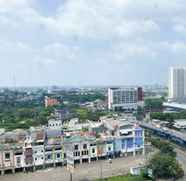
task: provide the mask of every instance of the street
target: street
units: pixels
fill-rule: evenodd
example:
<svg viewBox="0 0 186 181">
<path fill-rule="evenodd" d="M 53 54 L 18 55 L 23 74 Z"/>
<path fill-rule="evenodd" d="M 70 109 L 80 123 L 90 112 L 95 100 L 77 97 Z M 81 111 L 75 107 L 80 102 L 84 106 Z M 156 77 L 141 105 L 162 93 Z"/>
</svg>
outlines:
<svg viewBox="0 0 186 181">
<path fill-rule="evenodd" d="M 184 178 L 183 178 L 178 181 L 186 181 L 186 151 L 184 151 L 178 148 L 175 148 L 175 149 L 177 153 L 177 159 L 182 166 L 182 167 L 184 170 L 185 174 Z"/>
<path fill-rule="evenodd" d="M 93 180 L 102 177 L 109 177 L 111 176 L 125 174 L 129 172 L 130 168 L 145 162 L 145 157 L 140 155 L 141 156 L 131 157 L 133 156 L 114 159 L 113 159 L 111 164 L 108 160 L 103 160 L 92 162 L 89 165 L 88 163 L 80 165 L 77 165 L 75 169 L 74 170 L 73 177 L 73 181 L 79 181 L 85 179 L 89 180 Z M 0 180 L 3 181 L 55 181 L 65 181 L 70 180 L 70 175 L 66 167 L 61 168 L 59 167 L 57 168 L 51 168 L 44 170 L 39 170 L 33 173 L 19 173 L 0 176 Z"/>
</svg>

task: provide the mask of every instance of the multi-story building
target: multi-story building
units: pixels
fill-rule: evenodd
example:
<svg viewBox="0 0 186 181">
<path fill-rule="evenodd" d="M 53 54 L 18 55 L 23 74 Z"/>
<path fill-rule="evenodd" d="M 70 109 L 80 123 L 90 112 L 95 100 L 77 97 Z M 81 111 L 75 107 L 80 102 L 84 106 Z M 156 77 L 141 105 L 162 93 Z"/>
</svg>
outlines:
<svg viewBox="0 0 186 181">
<path fill-rule="evenodd" d="M 138 126 L 136 126 L 128 124 L 123 124 L 125 125 L 120 125 L 118 129 L 118 134 L 115 138 L 115 152 L 117 153 L 126 154 L 130 154 L 130 153 L 134 155 L 134 156 L 139 152 L 144 153 L 144 130 Z"/>
<path fill-rule="evenodd" d="M 13 174 L 15 171 L 14 155 L 14 147 L 8 144 L 9 145 L 2 145 L 2 147 L 0 147 L 0 169 L 2 176 L 6 170 L 12 170 Z"/>
<path fill-rule="evenodd" d="M 54 106 L 59 104 L 59 101 L 55 98 L 50 97 L 46 96 L 45 97 L 45 107 Z"/>
<path fill-rule="evenodd" d="M 21 145 L 19 146 L 17 146 L 14 151 L 14 157 L 15 169 L 21 169 L 21 171 L 24 167 L 24 162 L 25 164 L 24 159 L 23 150 Z"/>
<path fill-rule="evenodd" d="M 68 163 L 69 159 L 74 165 L 74 163 L 78 163 L 89 162 L 91 161 L 90 150 L 91 146 L 91 143 L 94 143 L 95 139 L 94 137 L 76 136 L 71 136 L 73 137 L 66 138 L 64 141 L 64 148 L 66 152 L 67 162 Z M 94 152 L 95 154 L 96 150 L 91 150 L 92 156 L 93 154 L 95 158 Z"/>
<path fill-rule="evenodd" d="M 73 113 L 71 113 L 69 109 L 65 108 L 61 109 L 55 109 L 54 115 L 57 120 L 61 120 L 63 123 L 65 119 L 66 120 L 73 118 L 71 117 L 73 117 Z"/>
<path fill-rule="evenodd" d="M 27 136 L 23 146 L 24 162 L 24 169 L 27 170 L 28 170 L 33 167 L 33 155 L 32 142 L 32 138 L 29 136 Z"/>
<path fill-rule="evenodd" d="M 45 152 L 44 148 L 45 136 L 44 131 L 37 131 L 34 135 L 34 137 L 32 143 L 33 160 L 33 168 L 35 169 L 37 167 L 46 165 L 45 164 Z"/>
<path fill-rule="evenodd" d="M 169 77 L 169 99 L 173 101 L 176 101 L 181 102 L 185 101 L 186 97 L 186 68 L 184 67 L 172 67 L 170 68 Z"/>
<path fill-rule="evenodd" d="M 48 166 L 52 165 L 55 166 L 61 164 L 59 165 L 64 165 L 65 163 L 65 157 L 64 146 L 60 143 L 51 145 L 47 144 L 45 147 L 45 161 L 46 167 L 48 164 Z"/>
<path fill-rule="evenodd" d="M 52 119 L 48 120 L 48 128 L 51 129 L 61 129 L 62 127 L 62 121 L 57 119 Z"/>
<path fill-rule="evenodd" d="M 141 87 L 125 87 L 123 88 L 109 88 L 108 91 L 108 109 L 111 110 L 119 110 L 132 111 L 137 110 L 138 105 L 142 100 L 143 102 L 143 91 Z"/>
<path fill-rule="evenodd" d="M 65 158 L 66 157 L 64 148 L 63 139 L 63 133 L 61 132 L 61 128 L 60 130 L 56 129 L 50 129 L 46 131 L 46 138 L 47 138 L 45 142 L 45 162 L 46 166 L 50 166 L 51 165 L 55 166 L 60 165 L 64 165 L 66 161 Z"/>
<path fill-rule="evenodd" d="M 106 158 L 117 156 L 122 156 L 130 154 L 134 156 L 138 153 L 144 153 L 144 130 L 132 121 L 132 122 L 122 120 L 113 118 L 113 119 L 102 120 L 99 124 L 96 125 L 96 132 L 92 131 L 64 132 L 60 130 L 54 129 L 36 129 L 29 131 L 24 142 L 20 142 L 16 144 L 0 144 L 0 170 L 3 175 L 6 170 L 12 170 L 12 172 L 19 169 L 28 170 L 35 170 L 36 168 L 53 166 L 71 164 L 87 162 L 90 163 L 91 161 Z M 101 127 L 101 129 L 97 129 L 97 127 Z M 91 125 L 94 127 L 95 125 Z"/>
</svg>

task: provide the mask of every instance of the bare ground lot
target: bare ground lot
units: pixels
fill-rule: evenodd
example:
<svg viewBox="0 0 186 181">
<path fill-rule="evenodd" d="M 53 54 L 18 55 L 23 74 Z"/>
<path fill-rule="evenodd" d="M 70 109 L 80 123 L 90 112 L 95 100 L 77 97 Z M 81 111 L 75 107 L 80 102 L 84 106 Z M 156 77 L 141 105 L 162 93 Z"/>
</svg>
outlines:
<svg viewBox="0 0 186 181">
<path fill-rule="evenodd" d="M 140 155 L 140 156 L 133 157 L 133 156 L 114 159 L 111 164 L 106 160 L 102 160 L 94 162 L 91 162 L 89 165 L 88 163 L 80 165 L 77 165 L 75 169 L 74 170 L 73 177 L 73 181 L 79 181 L 85 179 L 89 180 L 93 180 L 101 177 L 101 175 L 104 177 L 109 177 L 115 175 L 122 175 L 128 173 L 131 167 L 138 165 L 145 162 L 145 160 L 146 160 L 144 156 Z M 0 176 L 0 181 L 66 181 L 70 180 L 70 175 L 66 167 L 59 167 L 55 168 L 50 168 L 45 170 L 41 170 L 31 173 L 32 172 L 26 173 L 22 173 L 10 174 L 2 176 Z"/>
</svg>

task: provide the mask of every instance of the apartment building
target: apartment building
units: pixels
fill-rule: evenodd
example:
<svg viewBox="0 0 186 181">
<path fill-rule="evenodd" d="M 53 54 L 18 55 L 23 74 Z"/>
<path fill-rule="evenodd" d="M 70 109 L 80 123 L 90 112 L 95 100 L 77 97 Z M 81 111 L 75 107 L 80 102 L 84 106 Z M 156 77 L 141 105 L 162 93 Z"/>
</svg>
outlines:
<svg viewBox="0 0 186 181">
<path fill-rule="evenodd" d="M 184 67 L 172 67 L 170 68 L 169 77 L 169 99 L 172 101 L 184 102 L 186 98 L 186 68 Z"/>
<path fill-rule="evenodd" d="M 108 91 L 108 108 L 109 110 L 113 110 L 118 111 L 116 110 L 121 110 L 125 111 L 130 112 L 137 110 L 138 105 L 143 101 L 143 91 L 141 87 L 126 87 L 122 88 L 109 88 Z"/>
</svg>

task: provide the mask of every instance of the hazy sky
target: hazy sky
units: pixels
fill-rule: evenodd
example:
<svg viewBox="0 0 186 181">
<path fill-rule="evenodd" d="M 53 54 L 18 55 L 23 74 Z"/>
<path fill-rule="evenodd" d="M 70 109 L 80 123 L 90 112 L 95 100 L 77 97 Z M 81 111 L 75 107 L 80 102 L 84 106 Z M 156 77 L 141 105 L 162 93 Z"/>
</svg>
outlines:
<svg viewBox="0 0 186 181">
<path fill-rule="evenodd" d="M 166 83 L 168 74 L 168 67 L 172 65 L 186 65 L 186 0 L 0 0 L 0 71 L 0 86 L 14 86 L 15 82 L 17 86 L 37 85 L 94 85 L 141 84 Z"/>
</svg>

